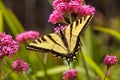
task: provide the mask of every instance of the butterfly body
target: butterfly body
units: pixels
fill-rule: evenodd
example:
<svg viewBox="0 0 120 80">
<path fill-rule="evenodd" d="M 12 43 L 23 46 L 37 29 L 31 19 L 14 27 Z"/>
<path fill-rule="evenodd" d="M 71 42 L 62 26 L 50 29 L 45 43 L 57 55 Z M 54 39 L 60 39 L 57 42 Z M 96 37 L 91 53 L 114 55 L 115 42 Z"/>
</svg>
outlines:
<svg viewBox="0 0 120 80">
<path fill-rule="evenodd" d="M 72 59 L 76 59 L 76 55 L 81 45 L 80 38 L 81 33 L 83 32 L 87 25 L 89 23 L 93 16 L 91 15 L 90 15 L 86 17 L 81 17 L 83 18 L 79 19 L 78 20 L 73 22 L 72 24 L 68 25 L 66 29 L 64 30 L 60 30 L 60 32 L 58 33 L 54 33 L 43 36 L 37 39 L 31 43 L 27 46 L 27 49 L 32 50 L 38 51 L 46 53 L 50 52 L 51 53 L 55 56 L 58 56 L 56 57 L 61 58 L 67 60 L 68 62 L 74 60 Z"/>
</svg>

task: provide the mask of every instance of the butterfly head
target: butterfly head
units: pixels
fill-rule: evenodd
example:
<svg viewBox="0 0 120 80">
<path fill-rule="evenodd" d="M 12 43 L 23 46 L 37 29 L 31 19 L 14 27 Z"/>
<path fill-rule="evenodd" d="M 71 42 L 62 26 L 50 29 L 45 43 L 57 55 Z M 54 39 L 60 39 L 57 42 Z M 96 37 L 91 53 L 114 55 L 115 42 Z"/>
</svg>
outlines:
<svg viewBox="0 0 120 80">
<path fill-rule="evenodd" d="M 67 58 L 66 56 L 66 60 L 69 62 L 74 60 L 72 59 L 76 59 L 76 55 L 71 53 L 68 53 Z"/>
</svg>

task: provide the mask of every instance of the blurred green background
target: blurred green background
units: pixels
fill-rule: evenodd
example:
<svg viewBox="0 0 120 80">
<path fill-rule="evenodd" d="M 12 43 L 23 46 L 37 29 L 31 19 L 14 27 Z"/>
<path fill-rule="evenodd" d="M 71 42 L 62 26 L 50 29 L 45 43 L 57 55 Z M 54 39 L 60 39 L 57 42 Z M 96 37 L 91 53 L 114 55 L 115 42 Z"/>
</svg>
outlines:
<svg viewBox="0 0 120 80">
<path fill-rule="evenodd" d="M 90 4 L 96 8 L 96 13 L 92 21 L 87 29 L 82 36 L 82 41 L 83 45 L 82 49 L 86 60 L 91 80 L 101 80 L 103 79 L 106 68 L 106 67 L 103 63 L 104 56 L 107 54 L 116 55 L 118 59 L 119 60 L 120 60 L 120 13 L 120 0 L 85 0 L 86 4 Z M 41 36 L 49 33 L 53 32 L 53 25 L 51 25 L 48 21 L 49 16 L 52 11 L 52 5 L 51 7 L 52 0 L 0 0 L 0 32 L 4 32 L 11 35 L 15 38 L 17 34 L 21 33 L 27 30 L 35 30 L 40 32 Z M 4 73 L 8 73 L 11 72 L 11 65 L 12 61 L 18 58 L 22 58 L 23 59 L 28 63 L 30 67 L 26 74 L 22 75 L 23 74 L 18 74 L 14 72 L 8 77 L 8 80 L 45 80 L 44 71 L 44 66 L 42 62 L 42 57 L 43 55 L 38 52 L 31 52 L 25 49 L 26 45 L 22 44 L 20 44 L 20 49 L 16 55 L 11 58 L 9 58 L 5 57 L 3 65 Z M 49 80 L 62 80 L 62 75 L 64 71 L 69 69 L 67 65 L 60 59 L 58 59 L 50 54 L 49 53 L 47 60 L 46 67 L 48 75 Z M 79 70 L 79 75 L 78 80 L 86 80 L 86 75 L 84 69 L 83 62 L 81 58 L 81 54 L 78 54 L 78 58 L 79 62 L 73 61 L 73 67 Z M 119 80 L 120 70 L 119 65 L 120 67 L 119 61 L 117 65 L 111 67 L 108 77 L 109 79 L 107 80 Z"/>
</svg>

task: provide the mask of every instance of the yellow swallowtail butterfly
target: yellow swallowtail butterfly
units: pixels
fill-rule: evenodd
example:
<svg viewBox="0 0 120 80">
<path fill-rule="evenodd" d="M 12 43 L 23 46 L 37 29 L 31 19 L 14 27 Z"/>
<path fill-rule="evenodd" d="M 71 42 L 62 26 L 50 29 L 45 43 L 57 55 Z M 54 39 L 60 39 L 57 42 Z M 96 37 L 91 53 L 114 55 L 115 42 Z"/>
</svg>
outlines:
<svg viewBox="0 0 120 80">
<path fill-rule="evenodd" d="M 85 17 L 82 17 L 79 19 L 75 21 L 71 24 L 69 24 L 65 30 L 62 30 L 58 33 L 52 33 L 41 37 L 35 40 L 27 46 L 27 49 L 32 50 L 39 51 L 45 53 L 49 52 L 58 57 L 64 59 L 68 61 L 68 62 L 74 60 L 72 59 L 76 59 L 76 54 L 78 53 L 78 49 L 79 49 L 81 44 L 80 39 L 80 37 L 83 32 L 87 26 L 88 24 L 91 20 L 93 16 L 94 15 L 89 15 Z"/>
</svg>

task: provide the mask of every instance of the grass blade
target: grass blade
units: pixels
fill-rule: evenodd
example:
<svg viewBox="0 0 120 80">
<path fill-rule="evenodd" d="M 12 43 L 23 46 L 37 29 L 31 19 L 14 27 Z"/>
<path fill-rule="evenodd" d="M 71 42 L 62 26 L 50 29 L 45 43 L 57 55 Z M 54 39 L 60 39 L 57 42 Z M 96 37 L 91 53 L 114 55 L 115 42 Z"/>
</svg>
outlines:
<svg viewBox="0 0 120 80">
<path fill-rule="evenodd" d="M 112 29 L 107 28 L 99 26 L 95 26 L 94 28 L 95 30 L 107 33 L 113 36 L 119 40 L 120 40 L 120 33 Z"/>
<path fill-rule="evenodd" d="M 3 15 L 5 19 L 6 23 L 7 21 L 8 26 L 10 29 L 13 35 L 15 36 L 15 35 L 24 31 L 24 29 L 22 25 L 21 23 L 20 25 L 20 23 L 16 17 L 11 11 L 7 9 L 1 0 L 0 1 L 0 7 L 3 13 Z"/>
<path fill-rule="evenodd" d="M 4 27 L 3 24 L 3 15 L 1 9 L 0 12 L 0 32 L 3 32 Z"/>
</svg>

